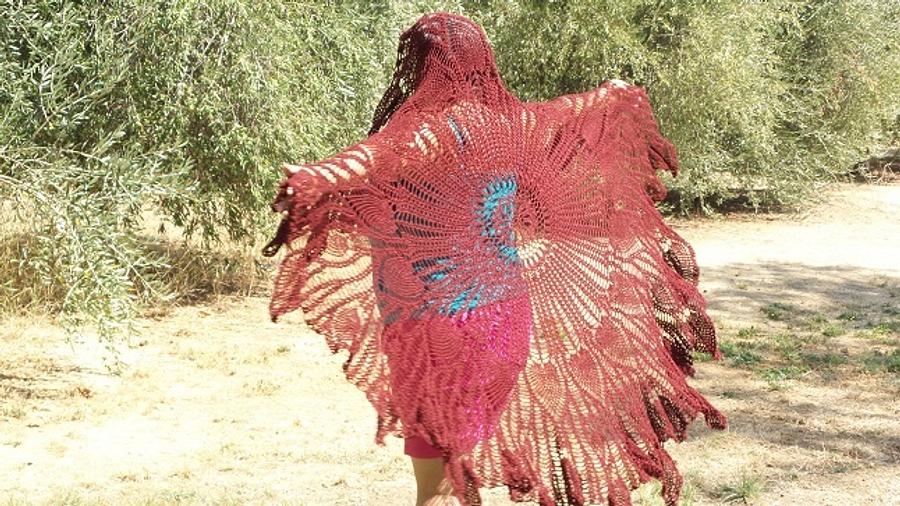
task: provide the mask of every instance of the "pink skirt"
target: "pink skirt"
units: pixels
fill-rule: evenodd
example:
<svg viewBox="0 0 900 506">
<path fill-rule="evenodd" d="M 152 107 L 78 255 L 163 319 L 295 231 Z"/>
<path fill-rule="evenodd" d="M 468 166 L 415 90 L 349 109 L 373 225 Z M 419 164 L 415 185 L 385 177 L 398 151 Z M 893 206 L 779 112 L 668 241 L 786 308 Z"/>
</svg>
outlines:
<svg viewBox="0 0 900 506">
<path fill-rule="evenodd" d="M 428 443 L 424 438 L 416 436 L 405 438 L 404 449 L 404 453 L 413 458 L 423 459 L 438 458 L 443 456 L 442 452 Z"/>
</svg>

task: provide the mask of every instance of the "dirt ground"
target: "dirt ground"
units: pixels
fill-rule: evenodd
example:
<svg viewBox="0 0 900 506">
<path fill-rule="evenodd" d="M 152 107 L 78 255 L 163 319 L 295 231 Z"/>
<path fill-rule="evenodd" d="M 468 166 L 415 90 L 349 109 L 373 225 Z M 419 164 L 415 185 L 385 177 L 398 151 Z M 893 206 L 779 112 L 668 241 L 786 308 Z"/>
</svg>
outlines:
<svg viewBox="0 0 900 506">
<path fill-rule="evenodd" d="M 415 483 L 398 439 L 381 448 L 373 444 L 374 414 L 361 393 L 341 379 L 341 357 L 329 355 L 323 340 L 300 325 L 295 314 L 277 325 L 268 322 L 264 298 L 225 298 L 199 306 L 177 308 L 139 321 L 140 336 L 121 351 L 122 373 L 113 375 L 105 368 L 103 347 L 90 335 L 69 342 L 53 321 L 32 317 L 0 321 L 0 505 L 49 504 L 206 504 L 413 505 Z M 745 504 L 772 505 L 900 505 L 900 184 L 881 186 L 836 185 L 824 195 L 823 202 L 803 214 L 674 222 L 677 229 L 695 246 L 702 269 L 701 284 L 720 332 L 725 359 L 716 363 L 701 360 L 694 384 L 731 419 L 728 431 L 712 433 L 697 422 L 687 443 L 669 445 L 687 480 L 682 505 Z M 661 505 L 654 483 L 634 494 L 636 505 Z M 509 505 L 501 489 L 485 493 L 488 505 Z"/>
</svg>

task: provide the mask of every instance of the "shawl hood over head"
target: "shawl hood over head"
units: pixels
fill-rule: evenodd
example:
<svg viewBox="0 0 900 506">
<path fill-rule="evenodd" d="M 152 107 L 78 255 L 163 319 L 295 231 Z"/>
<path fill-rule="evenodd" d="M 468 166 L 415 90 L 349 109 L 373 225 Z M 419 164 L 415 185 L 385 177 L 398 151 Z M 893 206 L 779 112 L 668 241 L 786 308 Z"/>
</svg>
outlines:
<svg viewBox="0 0 900 506">
<path fill-rule="evenodd" d="M 376 109 L 370 134 L 380 131 L 395 113 L 413 110 L 437 109 L 456 99 L 467 99 L 493 103 L 516 102 L 504 85 L 498 71 L 491 46 L 482 28 L 467 18 L 458 15 L 443 13 L 435 13 L 424 16 L 400 36 L 397 60 L 393 78 Z"/>
</svg>

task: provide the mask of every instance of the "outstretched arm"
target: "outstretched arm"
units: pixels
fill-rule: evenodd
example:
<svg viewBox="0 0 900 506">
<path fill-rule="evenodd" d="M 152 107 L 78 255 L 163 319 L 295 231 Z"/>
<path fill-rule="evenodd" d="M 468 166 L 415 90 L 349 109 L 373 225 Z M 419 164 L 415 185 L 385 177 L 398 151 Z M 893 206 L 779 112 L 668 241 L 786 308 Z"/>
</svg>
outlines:
<svg viewBox="0 0 900 506">
<path fill-rule="evenodd" d="M 263 250 L 264 256 L 273 256 L 283 244 L 288 243 L 307 232 L 316 232 L 316 225 L 309 220 L 311 211 L 331 201 L 337 196 L 363 186 L 376 166 L 379 149 L 385 148 L 377 141 L 378 133 L 362 142 L 354 145 L 331 157 L 315 163 L 299 165 L 291 164 L 283 164 L 282 169 L 285 179 L 280 183 L 278 192 L 270 206 L 273 211 L 281 213 L 283 218 L 275 237 Z"/>
<path fill-rule="evenodd" d="M 652 111 L 649 98 L 643 88 L 618 80 L 611 80 L 603 83 L 595 89 L 588 92 L 566 95 L 547 102 L 535 104 L 536 108 L 562 115 L 566 124 L 576 126 L 590 147 L 599 151 L 605 150 L 626 156 L 629 161 L 619 168 L 628 176 L 635 178 L 635 183 L 641 185 L 653 200 L 661 201 L 667 192 L 657 177 L 656 171 L 667 171 L 675 175 L 679 169 L 674 146 L 661 135 Z"/>
</svg>

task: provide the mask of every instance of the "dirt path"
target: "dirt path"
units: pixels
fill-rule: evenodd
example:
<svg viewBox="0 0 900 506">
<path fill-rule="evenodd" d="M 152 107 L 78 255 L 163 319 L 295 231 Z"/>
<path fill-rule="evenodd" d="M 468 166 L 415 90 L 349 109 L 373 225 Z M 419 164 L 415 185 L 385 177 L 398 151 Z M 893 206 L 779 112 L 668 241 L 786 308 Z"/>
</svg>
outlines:
<svg viewBox="0 0 900 506">
<path fill-rule="evenodd" d="M 281 325 L 266 322 L 265 300 L 241 297 L 204 306 L 179 308 L 161 318 L 141 320 L 141 339 L 121 354 L 128 367 L 118 376 L 105 372 L 102 349 L 89 338 L 70 347 L 57 326 L 32 318 L 0 323 L 0 504 L 199 504 L 412 505 L 414 484 L 398 440 L 383 448 L 373 445 L 374 416 L 361 394 L 342 380 L 339 357 L 329 355 L 322 340 L 288 319 Z M 726 360 L 700 363 L 695 383 L 731 420 L 729 431 L 713 433 L 695 423 L 690 441 L 670 447 L 687 479 L 683 504 L 900 505 L 900 368 L 900 297 L 900 186 L 844 186 L 834 188 L 828 202 L 801 216 L 677 222 L 675 227 L 695 246 L 702 269 L 702 286 L 720 330 Z M 636 504 L 659 505 L 652 484 L 635 493 Z M 500 490 L 486 495 L 490 505 L 508 504 Z"/>
</svg>

